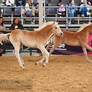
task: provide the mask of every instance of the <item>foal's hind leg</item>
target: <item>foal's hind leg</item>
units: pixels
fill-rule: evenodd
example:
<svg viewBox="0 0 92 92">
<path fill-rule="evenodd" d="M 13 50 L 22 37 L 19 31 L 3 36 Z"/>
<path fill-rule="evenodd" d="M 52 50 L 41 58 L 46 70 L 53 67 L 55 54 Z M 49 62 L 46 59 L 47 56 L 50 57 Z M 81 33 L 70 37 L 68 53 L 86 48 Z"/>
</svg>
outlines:
<svg viewBox="0 0 92 92">
<path fill-rule="evenodd" d="M 23 70 L 24 68 L 23 62 L 19 54 L 19 48 L 15 48 L 15 53 L 17 60 L 18 58 L 19 65 Z"/>
<path fill-rule="evenodd" d="M 90 50 L 91 52 L 92 50 L 92 48 L 87 44 L 85 44 L 86 49 Z M 88 61 L 92 62 L 92 60 L 89 60 L 87 54 L 86 56 Z M 87 53 L 85 50 L 84 48 L 84 52 Z"/>
<path fill-rule="evenodd" d="M 83 47 L 82 49 L 83 49 L 84 54 L 87 61 L 92 62 L 92 59 L 91 61 L 88 57 L 86 48 Z"/>
<path fill-rule="evenodd" d="M 92 51 L 92 48 L 87 44 L 85 45 L 88 50 Z"/>
<path fill-rule="evenodd" d="M 24 63 L 19 54 L 20 46 L 20 44 L 16 44 L 18 43 L 14 44 L 13 43 L 15 55 L 18 60 L 19 64 L 19 65 L 23 70 L 24 68 L 24 64 L 23 66 Z"/>
<path fill-rule="evenodd" d="M 21 61 L 24 67 L 24 62 L 22 58 L 20 56 L 21 60 Z M 15 50 L 13 50 L 13 52 L 16 56 Z"/>
</svg>

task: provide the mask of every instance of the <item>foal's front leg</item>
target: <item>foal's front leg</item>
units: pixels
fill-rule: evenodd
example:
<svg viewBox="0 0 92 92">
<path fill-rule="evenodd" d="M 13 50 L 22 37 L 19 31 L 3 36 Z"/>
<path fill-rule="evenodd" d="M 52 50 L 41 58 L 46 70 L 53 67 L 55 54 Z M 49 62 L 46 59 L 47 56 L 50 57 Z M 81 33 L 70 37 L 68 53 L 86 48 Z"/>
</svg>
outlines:
<svg viewBox="0 0 92 92">
<path fill-rule="evenodd" d="M 46 48 L 46 50 L 48 50 L 50 46 L 54 45 L 52 44 L 54 43 L 49 43 Z"/>
<path fill-rule="evenodd" d="M 43 63 L 44 59 L 45 60 L 44 56 L 43 58 L 35 63 L 36 65 L 39 64 Z"/>
<path fill-rule="evenodd" d="M 38 48 L 41 50 L 43 57 L 40 61 L 36 62 L 36 64 L 40 64 L 41 63 L 45 60 L 45 64 L 44 62 L 43 66 L 47 66 L 45 65 L 48 64 L 49 54 L 47 50 L 46 51 L 45 47 L 40 47 L 42 48 Z"/>
</svg>

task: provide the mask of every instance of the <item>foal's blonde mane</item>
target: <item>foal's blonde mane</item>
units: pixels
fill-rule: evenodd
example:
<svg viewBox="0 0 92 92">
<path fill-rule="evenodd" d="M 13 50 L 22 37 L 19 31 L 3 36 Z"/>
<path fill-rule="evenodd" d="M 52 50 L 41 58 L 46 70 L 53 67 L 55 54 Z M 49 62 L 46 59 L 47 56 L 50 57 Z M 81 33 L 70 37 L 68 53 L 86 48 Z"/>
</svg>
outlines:
<svg viewBox="0 0 92 92">
<path fill-rule="evenodd" d="M 83 30 L 83 29 L 92 24 L 92 23 L 88 23 L 90 24 L 83 24 L 77 32 L 79 32 Z"/>
<path fill-rule="evenodd" d="M 38 31 L 49 25 L 53 24 L 54 22 L 55 21 L 51 21 L 47 22 L 43 23 L 44 24 L 40 27 L 34 30 L 37 31 Z M 57 23 L 56 21 L 55 23 Z"/>
</svg>

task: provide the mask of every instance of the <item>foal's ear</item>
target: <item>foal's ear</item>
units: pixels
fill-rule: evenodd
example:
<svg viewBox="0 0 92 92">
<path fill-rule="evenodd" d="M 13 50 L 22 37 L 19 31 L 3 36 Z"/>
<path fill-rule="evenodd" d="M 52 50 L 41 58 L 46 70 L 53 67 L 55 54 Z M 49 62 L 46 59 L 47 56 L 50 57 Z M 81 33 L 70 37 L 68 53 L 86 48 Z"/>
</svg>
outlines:
<svg viewBox="0 0 92 92">
<path fill-rule="evenodd" d="M 53 21 L 53 24 L 58 24 L 58 22 L 57 21 Z"/>
<path fill-rule="evenodd" d="M 52 26 L 55 27 L 56 22 L 54 20 Z"/>
</svg>

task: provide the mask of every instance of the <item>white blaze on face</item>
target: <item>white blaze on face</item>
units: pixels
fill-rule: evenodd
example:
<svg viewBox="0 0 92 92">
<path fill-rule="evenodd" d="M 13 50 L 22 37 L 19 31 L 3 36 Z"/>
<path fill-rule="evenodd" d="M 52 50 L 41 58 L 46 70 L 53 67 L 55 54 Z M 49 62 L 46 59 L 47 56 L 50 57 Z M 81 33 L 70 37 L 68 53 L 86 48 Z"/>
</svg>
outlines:
<svg viewBox="0 0 92 92">
<path fill-rule="evenodd" d="M 55 26 L 56 34 L 59 36 L 61 36 L 63 33 L 60 28 L 57 22 L 55 22 Z"/>
</svg>

